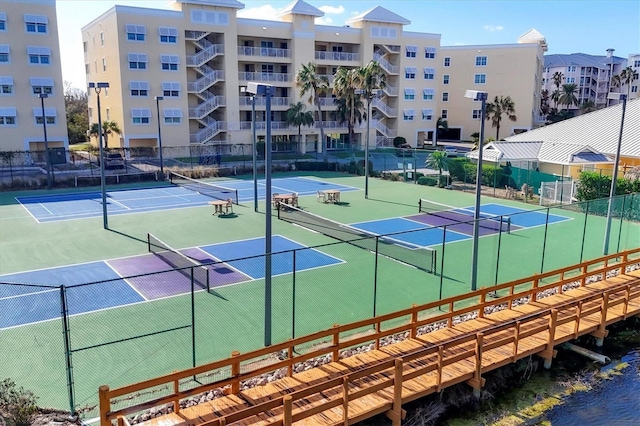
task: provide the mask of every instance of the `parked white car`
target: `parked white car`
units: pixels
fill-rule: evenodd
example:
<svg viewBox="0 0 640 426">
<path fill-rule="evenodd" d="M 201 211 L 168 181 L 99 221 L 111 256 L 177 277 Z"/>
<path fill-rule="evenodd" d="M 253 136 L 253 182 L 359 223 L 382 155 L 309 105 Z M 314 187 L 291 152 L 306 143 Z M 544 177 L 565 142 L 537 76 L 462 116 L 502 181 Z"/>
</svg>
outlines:
<svg viewBox="0 0 640 426">
<path fill-rule="evenodd" d="M 456 148 L 457 147 L 450 146 L 446 146 L 445 145 L 444 150 L 447 154 L 448 157 L 456 157 L 460 154 L 459 153 Z"/>
</svg>

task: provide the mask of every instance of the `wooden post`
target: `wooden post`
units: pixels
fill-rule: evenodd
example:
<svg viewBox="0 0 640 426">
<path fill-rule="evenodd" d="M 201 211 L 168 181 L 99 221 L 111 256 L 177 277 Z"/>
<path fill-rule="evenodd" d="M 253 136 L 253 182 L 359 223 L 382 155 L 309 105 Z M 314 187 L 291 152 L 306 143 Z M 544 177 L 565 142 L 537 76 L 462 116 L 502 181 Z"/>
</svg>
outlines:
<svg viewBox="0 0 640 426">
<path fill-rule="evenodd" d="M 376 337 L 374 347 L 375 350 L 378 350 L 380 347 L 380 340 L 379 336 L 381 331 L 381 323 L 382 322 L 378 321 L 376 323 Z"/>
<path fill-rule="evenodd" d="M 627 285 L 625 289 L 624 297 L 623 314 L 623 319 L 625 320 L 627 319 L 628 303 L 629 305 L 631 285 Z"/>
<path fill-rule="evenodd" d="M 99 400 L 100 422 L 100 426 L 110 426 L 110 422 L 108 419 L 108 414 L 110 411 L 109 386 L 105 385 L 99 386 Z"/>
<path fill-rule="evenodd" d="M 236 358 L 231 365 L 231 373 L 232 377 L 237 378 L 240 374 L 240 364 L 237 359 L 240 355 L 240 351 L 234 351 L 230 354 L 232 358 Z M 235 379 L 231 386 L 232 393 L 235 394 L 239 393 L 240 387 L 240 383 L 239 379 Z"/>
<path fill-rule="evenodd" d="M 417 327 L 416 323 L 418 322 L 418 311 L 415 309 L 417 305 L 413 303 L 412 307 L 414 310 L 412 313 L 412 317 L 411 322 L 412 324 L 410 332 L 410 338 L 415 339 L 417 336 Z"/>
<path fill-rule="evenodd" d="M 442 377 L 443 363 L 444 354 L 443 353 L 444 349 L 442 345 L 441 344 L 438 348 L 438 356 L 437 360 L 438 364 L 437 369 L 437 391 L 440 392 L 441 390 Z"/>
<path fill-rule="evenodd" d="M 178 379 L 177 379 L 173 381 L 174 395 L 178 395 L 180 391 L 180 384 Z M 179 400 L 176 396 L 176 399 L 174 399 L 173 404 L 174 413 L 178 414 L 180 411 L 180 405 Z M 174 371 L 174 373 L 176 372 L 178 371 Z"/>
<path fill-rule="evenodd" d="M 606 328 L 606 320 L 608 309 L 608 304 L 610 292 L 608 291 L 603 292 L 603 297 L 601 307 L 601 317 L 600 324 L 597 330 L 593 334 L 596 339 L 596 346 L 600 348 L 603 344 L 604 338 L 608 334 Z"/>
<path fill-rule="evenodd" d="M 486 296 L 486 292 L 482 292 L 484 293 L 481 293 L 480 298 L 478 314 L 478 318 L 483 318 L 485 314 L 485 310 Z"/>
<path fill-rule="evenodd" d="M 549 323 L 549 336 L 547 345 L 545 349 L 541 355 L 544 359 L 544 367 L 548 369 L 550 368 L 554 354 L 555 333 L 557 321 L 558 310 L 552 308 Z"/>
<path fill-rule="evenodd" d="M 581 271 L 582 276 L 581 281 L 580 287 L 584 287 L 586 284 L 587 273 L 588 269 L 586 265 L 583 265 L 581 269 L 582 273 Z"/>
<path fill-rule="evenodd" d="M 539 274 L 534 274 L 533 286 L 533 290 L 535 291 L 532 292 L 531 301 L 534 302 L 537 300 L 537 294 L 538 292 L 536 291 L 539 286 L 539 278 L 537 275 Z"/>
<path fill-rule="evenodd" d="M 343 377 L 343 382 L 342 386 L 343 392 L 343 421 L 345 426 L 349 426 L 349 412 L 348 408 L 349 400 L 349 380 L 348 375 Z"/>
<path fill-rule="evenodd" d="M 338 324 L 334 324 L 333 327 L 335 331 L 332 337 L 332 343 L 333 347 L 332 354 L 332 362 L 337 362 L 339 359 L 339 333 L 336 329 L 340 326 Z"/>
<path fill-rule="evenodd" d="M 291 344 L 288 348 L 288 355 L 289 363 L 287 369 L 287 377 L 291 377 L 293 373 L 293 364 L 294 352 L 293 354 L 294 348 Z"/>
<path fill-rule="evenodd" d="M 292 424 L 292 398 L 290 395 L 286 395 L 283 399 L 284 407 L 284 411 L 283 415 L 284 425 L 287 426 L 291 426 Z"/>
<path fill-rule="evenodd" d="M 393 390 L 394 392 L 392 412 L 387 415 L 392 421 L 392 426 L 400 426 L 402 421 L 402 397 L 403 375 L 403 360 L 400 358 L 395 359 L 394 372 L 394 386 Z"/>
<path fill-rule="evenodd" d="M 475 370 L 474 377 L 473 381 L 474 395 L 479 399 L 481 395 L 482 381 L 481 372 L 482 374 L 482 354 L 483 338 L 484 336 L 482 332 L 476 333 L 476 340 L 475 363 Z"/>
<path fill-rule="evenodd" d="M 514 338 L 513 359 L 514 364 L 517 360 L 518 351 L 519 337 L 520 329 L 521 325 L 521 321 L 517 320 L 516 323 L 514 330 Z"/>
<path fill-rule="evenodd" d="M 577 306 L 576 311 L 577 309 L 576 316 L 576 320 L 574 330 L 574 338 L 578 338 L 579 334 L 579 328 L 582 312 L 583 303 L 584 302 L 580 301 Z"/>
</svg>

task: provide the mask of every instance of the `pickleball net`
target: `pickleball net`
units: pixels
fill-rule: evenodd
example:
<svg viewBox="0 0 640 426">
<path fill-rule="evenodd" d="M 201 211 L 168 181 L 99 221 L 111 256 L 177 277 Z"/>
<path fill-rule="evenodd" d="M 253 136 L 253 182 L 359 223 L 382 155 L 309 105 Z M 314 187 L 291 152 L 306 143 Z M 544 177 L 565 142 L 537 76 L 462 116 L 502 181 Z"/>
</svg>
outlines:
<svg viewBox="0 0 640 426">
<path fill-rule="evenodd" d="M 412 266 L 429 273 L 436 273 L 436 262 L 437 252 L 433 249 L 412 244 L 401 240 L 403 234 L 416 231 L 407 231 L 380 235 L 372 233 L 331 220 L 289 205 L 284 208 L 278 209 L 278 218 L 288 222 L 320 233 L 327 236 L 360 248 L 395 260 Z"/>
<path fill-rule="evenodd" d="M 210 290 L 209 269 L 205 266 L 170 246 L 148 232 L 147 239 L 149 252 L 154 254 L 177 271 L 191 280 L 203 289 Z"/>
<path fill-rule="evenodd" d="M 182 187 L 209 197 L 221 200 L 226 200 L 231 199 L 237 206 L 239 203 L 238 191 L 239 190 L 194 179 L 172 172 L 170 172 L 170 182 L 174 185 Z"/>
<path fill-rule="evenodd" d="M 456 207 L 433 201 L 424 199 L 419 199 L 419 212 L 429 215 L 445 219 L 441 225 L 446 226 L 454 224 L 461 224 L 473 226 L 475 219 L 475 211 L 469 209 Z M 481 212 L 479 216 L 478 225 L 479 227 L 492 230 L 498 232 L 503 232 L 510 233 L 511 229 L 511 217 L 503 215 L 495 215 Z"/>
</svg>

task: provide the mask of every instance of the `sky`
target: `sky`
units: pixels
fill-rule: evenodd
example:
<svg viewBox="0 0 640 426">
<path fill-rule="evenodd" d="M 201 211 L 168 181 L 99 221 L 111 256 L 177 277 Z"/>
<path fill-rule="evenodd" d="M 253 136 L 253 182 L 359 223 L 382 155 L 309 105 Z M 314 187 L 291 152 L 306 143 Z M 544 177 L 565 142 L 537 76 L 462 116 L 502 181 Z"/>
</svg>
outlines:
<svg viewBox="0 0 640 426">
<path fill-rule="evenodd" d="M 310 4 L 322 10 L 326 15 L 316 20 L 317 24 L 341 26 L 352 17 L 376 6 L 381 6 L 410 20 L 411 24 L 404 27 L 405 31 L 411 31 L 441 34 L 441 46 L 515 43 L 520 35 L 534 28 L 546 37 L 549 48 L 548 54 L 580 52 L 595 55 L 605 55 L 608 48 L 614 48 L 616 56 L 627 58 L 629 54 L 640 53 L 640 0 L 493 0 L 489 1 L 475 0 L 305 0 Z M 57 0 L 57 15 L 59 26 L 63 79 L 71 83 L 71 87 L 82 88 L 86 86 L 82 49 L 81 28 L 116 4 L 131 6 L 166 9 L 170 1 L 162 0 Z M 275 16 L 277 11 L 289 4 L 291 0 L 240 0 L 246 7 L 238 12 L 239 17 L 278 20 Z"/>
</svg>

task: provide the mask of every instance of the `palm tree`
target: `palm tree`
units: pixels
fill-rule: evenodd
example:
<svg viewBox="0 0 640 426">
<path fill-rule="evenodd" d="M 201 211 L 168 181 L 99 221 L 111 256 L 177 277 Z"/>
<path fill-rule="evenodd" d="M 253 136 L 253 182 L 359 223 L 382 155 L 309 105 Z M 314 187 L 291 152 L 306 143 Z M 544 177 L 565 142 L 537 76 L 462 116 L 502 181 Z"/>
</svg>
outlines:
<svg viewBox="0 0 640 426">
<path fill-rule="evenodd" d="M 449 170 L 450 159 L 447 157 L 447 153 L 444 151 L 433 151 L 427 158 L 425 162 L 425 166 L 432 169 L 437 169 L 439 173 L 438 184 L 442 187 L 442 172 Z"/>
<path fill-rule="evenodd" d="M 590 100 L 585 100 L 580 107 L 581 114 L 585 114 L 597 110 L 596 106 L 594 102 Z"/>
<path fill-rule="evenodd" d="M 627 99 L 630 94 L 631 83 L 637 79 L 638 79 L 638 75 L 630 65 L 624 69 L 619 74 L 612 77 L 612 85 L 616 87 L 620 87 L 625 86 L 627 87 Z"/>
<path fill-rule="evenodd" d="M 559 90 L 558 91 L 557 89 L 552 92 L 550 97 L 551 99 L 554 103 L 554 110 L 557 110 L 557 106 L 559 102 L 561 94 Z"/>
<path fill-rule="evenodd" d="M 315 103 L 317 107 L 317 119 L 320 130 L 320 146 L 323 152 L 323 161 L 328 162 L 328 155 L 325 143 L 325 139 L 324 128 L 322 120 L 322 113 L 320 103 L 320 94 L 328 90 L 329 84 L 327 77 L 318 75 L 317 70 L 317 64 L 309 61 L 306 65 L 302 64 L 295 77 L 296 84 L 300 90 L 300 96 L 303 97 L 308 94 L 308 102 L 312 104 Z"/>
<path fill-rule="evenodd" d="M 496 127 L 496 140 L 499 140 L 499 134 L 501 122 L 503 114 L 506 114 L 507 118 L 512 121 L 516 121 L 517 119 L 515 112 L 515 104 L 509 96 L 505 97 L 499 96 L 501 97 L 496 96 L 493 102 L 487 103 L 485 111 L 486 119 L 492 121 L 492 127 Z"/>
<path fill-rule="evenodd" d="M 108 139 L 109 135 L 116 134 L 121 134 L 121 131 L 118 125 L 115 121 L 111 121 L 105 120 L 102 124 L 102 129 L 104 141 L 104 149 L 108 149 Z M 90 134 L 100 139 L 98 136 L 99 134 L 99 128 L 98 123 L 92 123 L 90 130 Z M 98 139 L 98 143 L 100 142 Z"/>
<path fill-rule="evenodd" d="M 362 111 L 363 105 L 360 94 L 356 92 L 358 86 L 361 73 L 358 68 L 352 69 L 347 69 L 343 67 L 339 67 L 335 75 L 333 83 L 333 93 L 336 97 L 333 102 L 339 107 L 334 116 L 337 116 L 339 122 L 343 123 L 347 121 L 349 136 L 349 140 L 351 147 L 353 153 L 355 135 L 354 130 L 357 121 L 362 123 Z"/>
<path fill-rule="evenodd" d="M 372 60 L 365 66 L 358 69 L 358 89 L 361 90 L 364 97 L 367 101 L 367 111 L 370 111 L 370 104 L 374 94 L 377 90 L 386 88 L 386 76 L 382 68 L 378 62 Z M 369 135 L 370 127 L 370 117 L 367 117 L 367 136 Z"/>
<path fill-rule="evenodd" d="M 436 125 L 436 146 L 438 141 L 438 140 L 441 133 L 448 130 L 448 121 L 442 117 L 438 117 Z"/>
<path fill-rule="evenodd" d="M 552 93 L 551 98 L 555 103 L 554 107 L 557 108 L 557 104 L 559 100 L 560 92 L 560 86 L 561 86 L 564 79 L 564 75 L 562 72 L 556 71 L 553 75 L 551 79 L 554 85 L 556 86 L 556 90 Z"/>
<path fill-rule="evenodd" d="M 285 123 L 289 125 L 298 127 L 298 141 L 301 145 L 302 142 L 301 137 L 301 126 L 312 126 L 314 123 L 314 118 L 312 113 L 306 110 L 306 105 L 301 102 L 294 103 L 296 104 L 291 104 L 289 109 L 285 113 Z"/>
<path fill-rule="evenodd" d="M 561 105 L 566 105 L 568 111 L 570 106 L 579 104 L 576 95 L 578 89 L 576 84 L 571 83 L 562 85 L 562 92 L 559 100 Z"/>
</svg>

